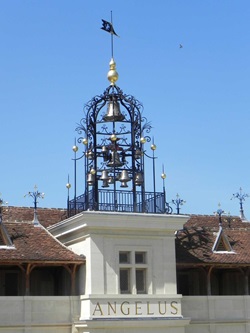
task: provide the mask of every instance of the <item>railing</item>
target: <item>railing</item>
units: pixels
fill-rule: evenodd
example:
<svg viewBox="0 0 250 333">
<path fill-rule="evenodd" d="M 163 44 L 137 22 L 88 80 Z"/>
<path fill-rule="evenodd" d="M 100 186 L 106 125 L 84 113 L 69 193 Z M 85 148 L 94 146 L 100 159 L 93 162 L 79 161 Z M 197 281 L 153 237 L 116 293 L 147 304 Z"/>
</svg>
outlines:
<svg viewBox="0 0 250 333">
<path fill-rule="evenodd" d="M 164 193 L 160 192 L 145 192 L 143 193 L 139 191 L 136 192 L 135 197 L 131 191 L 109 190 L 104 190 L 100 189 L 98 192 L 98 202 L 95 202 L 94 197 L 93 191 L 89 191 L 87 194 L 83 194 L 69 201 L 68 210 L 68 215 L 71 216 L 83 211 L 89 210 L 110 211 L 127 212 L 150 213 L 162 214 L 165 213 L 171 213 L 172 209 L 165 202 L 165 197 Z"/>
</svg>

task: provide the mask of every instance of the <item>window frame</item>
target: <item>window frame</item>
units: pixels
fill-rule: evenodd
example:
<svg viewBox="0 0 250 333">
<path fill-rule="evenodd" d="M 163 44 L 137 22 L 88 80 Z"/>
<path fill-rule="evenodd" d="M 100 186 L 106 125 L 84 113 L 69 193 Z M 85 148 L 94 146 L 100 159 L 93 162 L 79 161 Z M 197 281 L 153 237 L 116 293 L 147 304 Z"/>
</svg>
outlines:
<svg viewBox="0 0 250 333">
<path fill-rule="evenodd" d="M 148 294 L 152 293 L 152 280 L 149 276 L 149 272 L 151 272 L 149 262 L 149 258 L 150 256 L 148 248 L 135 248 L 127 247 L 125 248 L 118 248 L 118 290 L 120 294 Z M 130 281 L 128 281 L 128 290 L 121 289 L 121 271 L 125 270 L 129 271 L 128 272 L 128 276 Z M 144 287 L 138 290 L 138 284 L 136 275 L 138 270 L 143 272 L 143 278 L 142 285 Z M 126 264 L 126 262 L 122 262 L 120 255 L 123 253 L 127 253 L 129 259 Z M 142 260 L 137 260 L 136 254 L 144 255 L 143 256 Z"/>
<path fill-rule="evenodd" d="M 119 273 L 119 285 L 120 293 L 123 294 L 131 294 L 131 269 L 129 268 L 120 268 Z M 121 272 L 127 272 L 127 284 L 126 282 L 127 286 L 127 289 L 123 288 L 122 290 L 121 286 Z"/>
</svg>

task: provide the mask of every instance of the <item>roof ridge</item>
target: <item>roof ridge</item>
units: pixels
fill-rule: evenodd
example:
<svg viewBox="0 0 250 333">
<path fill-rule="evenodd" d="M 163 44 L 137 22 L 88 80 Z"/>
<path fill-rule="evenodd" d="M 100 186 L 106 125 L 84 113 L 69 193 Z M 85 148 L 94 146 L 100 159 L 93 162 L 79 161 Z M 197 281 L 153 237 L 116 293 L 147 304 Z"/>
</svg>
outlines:
<svg viewBox="0 0 250 333">
<path fill-rule="evenodd" d="M 82 258 L 81 256 L 76 253 L 70 248 L 65 245 L 61 242 L 53 235 L 43 226 L 42 226 L 45 231 L 46 231 L 49 236 L 53 238 L 56 242 L 69 251 L 77 256 L 81 257 Z"/>
</svg>

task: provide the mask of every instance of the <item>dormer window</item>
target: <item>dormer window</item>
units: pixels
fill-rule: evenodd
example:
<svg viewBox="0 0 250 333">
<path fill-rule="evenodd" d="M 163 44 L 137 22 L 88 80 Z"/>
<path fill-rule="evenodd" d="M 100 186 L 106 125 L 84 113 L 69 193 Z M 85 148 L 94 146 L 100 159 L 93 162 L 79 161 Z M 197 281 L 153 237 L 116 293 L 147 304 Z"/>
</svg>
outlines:
<svg viewBox="0 0 250 333">
<path fill-rule="evenodd" d="M 234 253 L 234 252 L 227 237 L 223 231 L 223 230 L 221 227 L 218 233 L 214 244 L 213 247 L 212 251 L 216 253 Z"/>
<path fill-rule="evenodd" d="M 231 248 L 229 248 L 223 239 L 220 239 L 220 240 L 217 245 L 215 249 L 216 252 L 229 251 L 231 251 Z"/>
</svg>

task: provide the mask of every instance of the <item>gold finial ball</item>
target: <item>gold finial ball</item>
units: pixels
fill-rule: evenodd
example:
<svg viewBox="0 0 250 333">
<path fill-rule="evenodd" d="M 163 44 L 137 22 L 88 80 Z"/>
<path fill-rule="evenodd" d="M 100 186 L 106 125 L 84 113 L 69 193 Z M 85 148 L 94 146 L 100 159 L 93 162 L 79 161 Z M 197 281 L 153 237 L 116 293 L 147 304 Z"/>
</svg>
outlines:
<svg viewBox="0 0 250 333">
<path fill-rule="evenodd" d="M 75 144 L 72 148 L 73 151 L 76 152 L 78 151 L 78 148 Z"/>
<path fill-rule="evenodd" d="M 95 175 L 96 171 L 93 167 L 90 171 L 91 174 L 94 175 Z"/>
<path fill-rule="evenodd" d="M 67 183 L 66 186 L 67 189 L 70 189 L 71 188 L 71 184 L 69 183 Z"/>
<path fill-rule="evenodd" d="M 82 142 L 85 146 L 86 145 L 88 144 L 88 139 L 87 138 L 83 138 Z"/>
<path fill-rule="evenodd" d="M 161 176 L 162 179 L 166 179 L 166 174 L 164 173 L 162 173 Z"/>
<path fill-rule="evenodd" d="M 141 136 L 140 141 L 142 144 L 146 143 L 146 140 L 143 136 L 142 138 Z"/>
<path fill-rule="evenodd" d="M 115 142 L 117 139 L 116 135 L 114 134 L 112 134 L 110 138 L 112 142 Z"/>
<path fill-rule="evenodd" d="M 156 148 L 157 148 L 155 144 L 152 144 L 151 146 L 151 150 L 156 150 Z"/>
<path fill-rule="evenodd" d="M 116 64 L 113 58 L 112 58 L 109 64 L 110 68 L 110 70 L 108 72 L 107 77 L 109 81 L 110 81 L 112 85 L 114 85 L 116 81 L 117 81 L 119 76 L 116 70 Z"/>
</svg>

